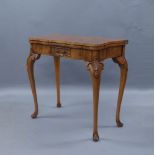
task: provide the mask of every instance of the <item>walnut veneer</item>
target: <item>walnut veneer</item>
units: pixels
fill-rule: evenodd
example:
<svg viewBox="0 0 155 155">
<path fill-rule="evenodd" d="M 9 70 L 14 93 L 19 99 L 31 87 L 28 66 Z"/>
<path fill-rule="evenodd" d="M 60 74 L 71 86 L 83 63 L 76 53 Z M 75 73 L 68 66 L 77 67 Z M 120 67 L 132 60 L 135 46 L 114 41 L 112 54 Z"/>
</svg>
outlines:
<svg viewBox="0 0 155 155">
<path fill-rule="evenodd" d="M 120 120 L 120 112 L 123 94 L 127 76 L 128 66 L 127 61 L 125 58 L 125 46 L 128 42 L 127 40 L 117 39 L 106 39 L 102 37 L 90 37 L 74 36 L 70 36 L 54 34 L 54 35 L 45 36 L 37 37 L 31 37 L 29 40 L 31 48 L 30 49 L 30 53 L 27 59 L 27 70 L 30 83 L 34 100 L 34 111 L 31 116 L 32 118 L 36 118 L 38 114 L 38 106 L 37 95 L 35 85 L 34 72 L 33 68 L 35 61 L 39 59 L 41 55 L 48 55 L 54 57 L 55 71 L 56 76 L 57 96 L 57 107 L 61 107 L 60 94 L 60 57 L 63 57 L 71 59 L 82 60 L 86 62 L 86 66 L 91 75 L 93 88 L 93 116 L 94 114 L 93 123 L 93 141 L 99 141 L 98 128 L 98 109 L 99 93 L 100 87 L 101 73 L 104 69 L 104 65 L 103 62 L 105 59 L 112 58 L 113 61 L 119 65 L 121 74 L 120 79 L 120 84 L 117 103 L 116 116 L 116 122 L 118 127 L 122 127 L 123 123 Z"/>
</svg>

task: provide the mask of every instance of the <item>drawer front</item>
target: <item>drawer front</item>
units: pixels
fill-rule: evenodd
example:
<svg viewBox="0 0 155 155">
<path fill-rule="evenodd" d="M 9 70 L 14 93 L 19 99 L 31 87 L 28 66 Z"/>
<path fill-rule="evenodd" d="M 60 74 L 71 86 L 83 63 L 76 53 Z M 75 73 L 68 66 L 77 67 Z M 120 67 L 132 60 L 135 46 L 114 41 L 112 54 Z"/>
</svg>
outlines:
<svg viewBox="0 0 155 155">
<path fill-rule="evenodd" d="M 44 55 L 56 56 L 69 58 L 72 59 L 83 59 L 84 55 L 84 51 L 80 49 L 69 48 L 65 47 L 52 46 L 46 45 L 35 44 L 31 44 L 31 46 L 33 53 Z"/>
</svg>

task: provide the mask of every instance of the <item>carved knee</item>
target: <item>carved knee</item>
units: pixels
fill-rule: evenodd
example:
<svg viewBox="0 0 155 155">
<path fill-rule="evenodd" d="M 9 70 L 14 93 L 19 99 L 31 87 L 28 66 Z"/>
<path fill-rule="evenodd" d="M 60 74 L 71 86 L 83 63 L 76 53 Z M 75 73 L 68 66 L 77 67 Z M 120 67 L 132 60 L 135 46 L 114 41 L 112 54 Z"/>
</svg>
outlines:
<svg viewBox="0 0 155 155">
<path fill-rule="evenodd" d="M 87 65 L 87 69 L 90 71 L 91 75 L 95 78 L 99 78 L 100 76 L 101 71 L 104 69 L 104 65 L 102 63 L 98 62 L 94 61 L 96 62 L 89 62 Z"/>
</svg>

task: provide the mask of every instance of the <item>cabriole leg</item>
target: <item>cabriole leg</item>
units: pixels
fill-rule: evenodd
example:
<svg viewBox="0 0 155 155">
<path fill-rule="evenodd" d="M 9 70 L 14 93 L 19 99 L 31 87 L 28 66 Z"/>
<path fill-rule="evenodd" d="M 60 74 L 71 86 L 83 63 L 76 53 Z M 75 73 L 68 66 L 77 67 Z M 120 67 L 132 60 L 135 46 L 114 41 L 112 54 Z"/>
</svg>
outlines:
<svg viewBox="0 0 155 155">
<path fill-rule="evenodd" d="M 89 64 L 87 66 L 89 71 L 91 75 L 93 87 L 93 113 L 94 117 L 93 118 L 93 141 L 97 141 L 99 140 L 98 129 L 98 106 L 99 98 L 100 82 L 101 72 L 103 69 L 103 64 L 99 62 L 96 61 L 94 62 L 87 63 Z"/>
<path fill-rule="evenodd" d="M 34 101 L 34 111 L 31 116 L 32 118 L 36 118 L 38 114 L 38 106 L 37 97 L 35 84 L 34 73 L 34 65 L 35 61 L 39 59 L 40 58 L 40 54 L 35 54 L 31 52 L 30 53 L 30 54 L 27 59 L 27 69 L 29 80 L 31 87 L 32 92 Z"/>
<path fill-rule="evenodd" d="M 117 103 L 116 116 L 116 122 L 118 127 L 122 127 L 123 125 L 123 124 L 120 120 L 120 115 L 122 100 L 125 86 L 126 82 L 128 69 L 128 65 L 127 61 L 124 56 L 120 57 L 113 58 L 113 61 L 119 65 L 120 69 L 120 75 L 121 73 L 120 78 L 120 83 L 118 97 Z"/>
</svg>

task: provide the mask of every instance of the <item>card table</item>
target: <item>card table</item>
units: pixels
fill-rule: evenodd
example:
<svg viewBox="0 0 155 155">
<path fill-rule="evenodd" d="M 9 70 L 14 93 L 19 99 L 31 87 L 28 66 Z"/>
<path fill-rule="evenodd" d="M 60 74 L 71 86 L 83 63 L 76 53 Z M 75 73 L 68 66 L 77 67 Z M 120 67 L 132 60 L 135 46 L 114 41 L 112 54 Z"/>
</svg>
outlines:
<svg viewBox="0 0 155 155">
<path fill-rule="evenodd" d="M 53 35 L 31 37 L 29 38 L 30 48 L 30 53 L 27 59 L 27 70 L 34 101 L 34 111 L 31 116 L 32 118 L 36 118 L 38 114 L 38 105 L 36 89 L 35 85 L 34 70 L 34 65 L 35 61 L 39 59 L 41 56 L 45 55 L 49 56 L 53 56 L 54 60 L 55 70 L 56 83 L 57 97 L 57 107 L 61 107 L 60 92 L 60 59 L 61 57 L 69 59 L 77 60 L 81 60 L 86 62 L 86 67 L 90 74 L 92 80 L 93 92 L 93 141 L 99 141 L 98 126 L 98 109 L 99 95 L 100 87 L 101 73 L 104 69 L 103 61 L 107 59 L 111 59 L 120 66 L 120 83 L 117 103 L 116 114 L 116 123 L 118 127 L 122 127 L 123 123 L 120 120 L 120 113 L 123 94 L 127 77 L 128 68 L 128 64 L 125 55 L 125 46 L 128 42 L 127 40 L 119 39 L 107 39 L 103 37 L 99 36 L 88 37 L 56 34 L 51 34 Z"/>
</svg>

